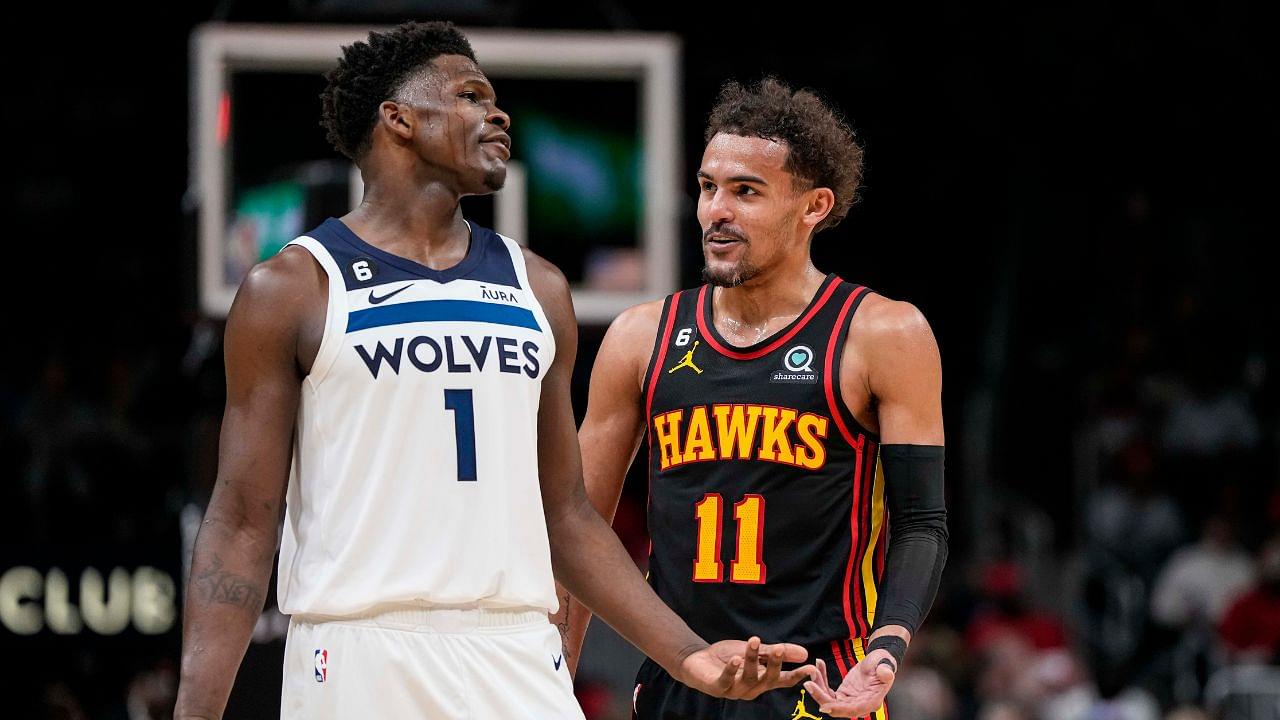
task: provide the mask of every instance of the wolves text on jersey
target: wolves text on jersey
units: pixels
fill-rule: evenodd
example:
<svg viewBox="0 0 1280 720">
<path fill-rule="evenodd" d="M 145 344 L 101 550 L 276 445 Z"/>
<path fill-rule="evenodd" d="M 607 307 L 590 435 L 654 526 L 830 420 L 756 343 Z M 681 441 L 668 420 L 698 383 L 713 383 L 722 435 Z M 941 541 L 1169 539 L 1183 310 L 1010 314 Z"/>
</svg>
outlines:
<svg viewBox="0 0 1280 720">
<path fill-rule="evenodd" d="M 476 337 L 467 335 L 457 336 L 448 335 L 438 338 L 421 335 L 411 338 L 397 337 L 389 347 L 379 340 L 372 350 L 360 344 L 353 346 L 375 380 L 384 364 L 390 367 L 393 373 L 399 374 L 403 359 L 407 358 L 411 366 L 424 373 L 431 373 L 440 370 L 450 373 L 483 372 L 487 364 L 496 364 L 497 369 L 504 373 L 522 373 L 536 379 L 540 371 L 539 346 L 533 341 L 520 342 L 513 338 L 487 335 Z"/>
</svg>

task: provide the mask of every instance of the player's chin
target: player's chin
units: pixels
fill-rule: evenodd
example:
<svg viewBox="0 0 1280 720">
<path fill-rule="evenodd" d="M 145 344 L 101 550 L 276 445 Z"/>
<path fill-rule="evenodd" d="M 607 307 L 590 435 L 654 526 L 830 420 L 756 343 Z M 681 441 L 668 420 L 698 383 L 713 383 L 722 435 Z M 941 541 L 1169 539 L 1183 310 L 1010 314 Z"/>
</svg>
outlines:
<svg viewBox="0 0 1280 720">
<path fill-rule="evenodd" d="M 490 162 L 477 169 L 473 176 L 472 186 L 469 190 L 469 194 L 486 194 L 498 191 L 504 187 L 507 177 L 507 168 L 505 162 Z"/>
<path fill-rule="evenodd" d="M 723 287 L 735 287 L 740 285 L 753 275 L 747 268 L 749 264 L 741 260 L 728 261 L 706 257 L 703 272 L 703 280 L 712 285 Z"/>
</svg>

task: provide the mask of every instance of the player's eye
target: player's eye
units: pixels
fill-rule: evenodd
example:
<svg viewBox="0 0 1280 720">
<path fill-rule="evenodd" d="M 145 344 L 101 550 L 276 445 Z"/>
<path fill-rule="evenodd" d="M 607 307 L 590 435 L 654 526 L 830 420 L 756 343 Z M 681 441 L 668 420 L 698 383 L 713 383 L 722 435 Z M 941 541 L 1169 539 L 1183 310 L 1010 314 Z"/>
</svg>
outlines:
<svg viewBox="0 0 1280 720">
<path fill-rule="evenodd" d="M 473 91 L 465 91 L 461 93 L 460 92 L 459 97 L 464 98 L 474 103 L 478 102 L 478 94 Z"/>
<path fill-rule="evenodd" d="M 739 195 L 758 194 L 754 189 L 746 185 L 742 185 L 737 188 L 737 194 Z"/>
<path fill-rule="evenodd" d="M 712 192 L 716 189 L 713 183 L 709 181 L 702 181 L 700 184 L 701 190 L 704 192 Z"/>
</svg>

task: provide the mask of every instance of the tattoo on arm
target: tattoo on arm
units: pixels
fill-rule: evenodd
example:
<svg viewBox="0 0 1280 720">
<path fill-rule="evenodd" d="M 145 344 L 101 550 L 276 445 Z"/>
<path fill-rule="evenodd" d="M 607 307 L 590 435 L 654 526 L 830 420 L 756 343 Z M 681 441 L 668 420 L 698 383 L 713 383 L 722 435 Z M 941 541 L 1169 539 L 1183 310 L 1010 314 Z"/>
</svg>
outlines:
<svg viewBox="0 0 1280 720">
<path fill-rule="evenodd" d="M 562 639 L 562 650 L 565 657 L 570 657 L 568 638 L 569 628 L 569 613 L 570 595 L 566 593 L 561 599 L 561 603 L 565 610 L 563 619 L 556 624 Z"/>
<path fill-rule="evenodd" d="M 210 562 L 195 578 L 192 583 L 200 599 L 206 604 L 227 604 L 253 610 L 259 610 L 263 604 L 264 596 L 261 586 L 245 577 L 223 570 L 223 562 L 219 556 L 215 554 Z"/>
</svg>

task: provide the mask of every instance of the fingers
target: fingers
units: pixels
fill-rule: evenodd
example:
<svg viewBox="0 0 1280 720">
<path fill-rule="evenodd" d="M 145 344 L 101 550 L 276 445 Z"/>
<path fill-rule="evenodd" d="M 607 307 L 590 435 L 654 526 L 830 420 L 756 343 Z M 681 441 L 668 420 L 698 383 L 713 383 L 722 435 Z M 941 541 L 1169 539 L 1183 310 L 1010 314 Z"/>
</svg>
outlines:
<svg viewBox="0 0 1280 720">
<path fill-rule="evenodd" d="M 762 645 L 762 653 L 770 654 L 776 649 L 781 649 L 783 653 L 782 660 L 789 663 L 799 663 L 808 660 L 808 651 L 802 646 L 790 643 L 776 643 L 778 644 Z"/>
<path fill-rule="evenodd" d="M 745 669 L 740 678 L 739 693 L 734 694 L 741 699 L 753 699 L 763 693 L 774 689 L 793 686 L 803 679 L 813 676 L 816 672 L 816 667 L 809 665 L 783 672 L 782 667 L 786 653 L 784 648 L 774 647 L 771 652 L 764 654 L 765 668 L 763 675 L 756 676 Z M 748 656 L 752 654 L 748 645 Z M 749 657 L 746 665 L 750 667 Z"/>
<path fill-rule="evenodd" d="M 760 681 L 762 687 L 762 691 L 782 687 L 778 683 L 784 656 L 784 652 L 782 648 L 775 648 L 766 654 L 767 660 L 766 670 Z"/>
<path fill-rule="evenodd" d="M 848 698 L 834 695 L 831 700 L 819 700 L 819 706 L 820 712 L 834 718 L 862 718 L 870 715 L 881 706 L 882 702 L 872 702 L 858 701 Z"/>
<path fill-rule="evenodd" d="M 821 658 L 816 659 L 816 681 L 829 695 L 832 692 L 829 684 L 826 662 Z"/>
<path fill-rule="evenodd" d="M 794 669 L 780 672 L 772 686 L 766 689 L 771 689 L 787 687 L 791 687 L 803 680 L 810 679 L 815 676 L 816 671 L 813 665 L 807 665 Z"/>
<path fill-rule="evenodd" d="M 793 686 L 803 680 L 820 676 L 819 669 L 812 665 L 806 665 L 783 672 L 782 665 L 787 662 L 799 662 L 791 658 L 804 659 L 808 654 L 801 646 L 787 644 L 763 645 L 757 637 L 751 637 L 746 644 L 745 658 L 734 657 L 734 661 L 741 660 L 741 670 L 732 680 L 732 686 L 726 687 L 727 697 L 738 699 L 752 699 L 769 690 Z M 728 676 L 726 672 L 721 679 L 722 684 Z"/>
<path fill-rule="evenodd" d="M 835 701 L 836 697 L 829 684 L 826 663 L 822 658 L 817 658 L 815 671 L 811 676 L 815 679 L 805 682 L 804 686 L 814 700 L 819 704 L 820 708 L 825 708 Z"/>
<path fill-rule="evenodd" d="M 813 681 L 808 681 L 803 685 L 810 695 L 819 705 L 820 710 L 825 714 L 830 714 L 829 709 L 836 700 L 835 695 L 824 684 L 820 684 Z"/>
<path fill-rule="evenodd" d="M 725 663 L 720 675 L 716 681 L 716 686 L 720 688 L 723 693 L 733 687 L 739 671 L 743 666 L 743 658 L 734 656 L 731 660 Z"/>
<path fill-rule="evenodd" d="M 742 683 L 745 688 L 752 688 L 759 681 L 759 664 L 761 644 L 760 638 L 752 636 L 747 642 L 742 675 Z"/>
<path fill-rule="evenodd" d="M 881 663 L 876 666 L 875 671 L 875 675 L 877 680 L 886 685 L 892 685 L 896 674 L 889 663 Z"/>
</svg>

